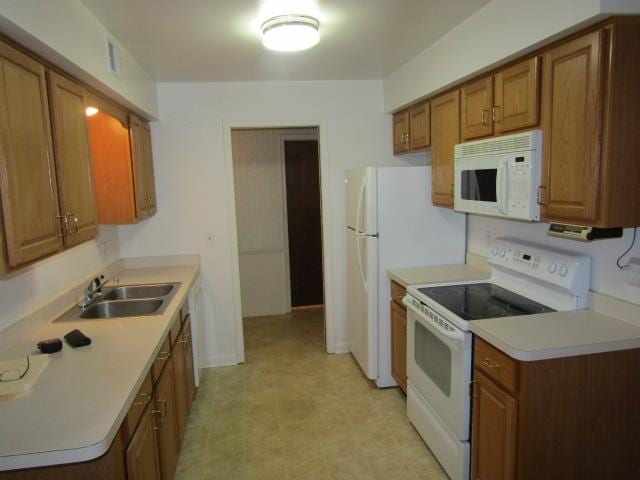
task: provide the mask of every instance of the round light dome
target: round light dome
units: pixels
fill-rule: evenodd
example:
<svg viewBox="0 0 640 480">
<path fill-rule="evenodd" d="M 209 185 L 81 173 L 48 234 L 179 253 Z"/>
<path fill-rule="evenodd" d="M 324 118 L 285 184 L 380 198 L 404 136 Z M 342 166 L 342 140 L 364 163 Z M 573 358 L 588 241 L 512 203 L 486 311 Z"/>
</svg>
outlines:
<svg viewBox="0 0 640 480">
<path fill-rule="evenodd" d="M 262 24 L 262 35 L 263 45 L 268 49 L 287 52 L 304 50 L 312 47 L 318 43 L 320 38 L 319 33 L 319 21 L 313 17 L 302 15 L 281 15 L 269 19 Z"/>
</svg>

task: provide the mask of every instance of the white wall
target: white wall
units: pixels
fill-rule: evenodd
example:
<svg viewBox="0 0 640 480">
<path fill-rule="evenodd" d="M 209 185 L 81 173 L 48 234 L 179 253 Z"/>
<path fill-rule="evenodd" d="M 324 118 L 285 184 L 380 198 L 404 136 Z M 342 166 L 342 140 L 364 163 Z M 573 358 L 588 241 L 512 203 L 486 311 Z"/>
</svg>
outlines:
<svg viewBox="0 0 640 480">
<path fill-rule="evenodd" d="M 510 236 L 585 254 L 590 256 L 592 260 L 591 290 L 640 304 L 640 288 L 632 286 L 626 283 L 625 273 L 616 267 L 616 260 L 631 244 L 633 229 L 625 229 L 623 237 L 618 239 L 599 240 L 588 243 L 550 237 L 546 234 L 549 224 L 530 224 L 511 220 L 499 219 L 474 215 L 469 215 L 468 226 L 468 251 L 484 256 L 488 256 L 488 243 L 490 239 L 500 236 Z M 634 247 L 624 259 L 623 263 L 633 256 L 640 257 L 640 234 Z"/>
<path fill-rule="evenodd" d="M 0 278 L 0 331 L 40 307 L 48 303 L 88 276 L 99 273 L 107 266 L 119 259 L 119 252 L 117 226 L 101 226 L 99 234 L 97 238 L 39 262 L 6 278 Z"/>
<path fill-rule="evenodd" d="M 452 84 L 481 72 L 543 44 L 551 38 L 594 22 L 612 13 L 640 13 L 640 2 L 635 0 L 494 0 L 443 36 L 438 41 L 384 79 L 384 99 L 385 111 L 389 112 L 443 89 Z"/>
<path fill-rule="evenodd" d="M 120 227 L 119 234 L 122 257 L 131 256 L 194 253 L 201 254 L 205 304 L 206 328 L 203 360 L 209 364 L 233 363 L 236 359 L 233 302 L 230 235 L 227 199 L 223 123 L 282 122 L 281 126 L 291 125 L 291 120 L 308 121 L 311 126 L 322 120 L 326 125 L 326 140 L 331 194 L 328 200 L 333 256 L 333 294 L 336 305 L 334 315 L 336 343 L 346 344 L 345 268 L 346 246 L 344 230 L 344 169 L 369 165 L 401 165 L 411 161 L 425 163 L 425 155 L 406 159 L 394 158 L 391 149 L 391 119 L 383 113 L 381 81 L 320 81 L 316 82 L 282 82 L 191 84 L 158 84 L 161 121 L 151 124 L 158 196 L 158 214 L 140 225 Z M 214 231 L 215 241 L 210 247 L 204 244 L 205 231 Z"/>
<path fill-rule="evenodd" d="M 317 129 L 238 129 L 232 131 L 232 145 L 240 274 L 242 313 L 244 317 L 261 316 L 287 313 L 290 308 L 289 269 L 287 235 L 284 157 L 281 147 L 282 135 L 296 135 L 317 136 Z"/>
<path fill-rule="evenodd" d="M 157 118 L 158 113 L 155 81 L 147 71 L 125 50 L 121 47 L 122 78 L 117 78 L 108 73 L 107 66 L 106 39 L 107 31 L 101 23 L 80 0 L 0 0 L 0 31 L 19 42 L 93 87 L 116 98 L 128 107 L 146 116 Z"/>
</svg>

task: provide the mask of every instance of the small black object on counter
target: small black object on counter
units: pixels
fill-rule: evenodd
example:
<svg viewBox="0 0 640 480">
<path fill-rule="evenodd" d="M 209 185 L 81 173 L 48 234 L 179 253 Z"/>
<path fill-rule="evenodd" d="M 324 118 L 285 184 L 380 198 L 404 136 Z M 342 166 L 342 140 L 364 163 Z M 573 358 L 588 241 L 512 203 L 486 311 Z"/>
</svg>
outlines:
<svg viewBox="0 0 640 480">
<path fill-rule="evenodd" d="M 57 338 L 52 338 L 54 339 L 49 339 L 38 342 L 37 347 L 42 353 L 48 354 L 55 353 L 61 350 L 63 345 L 61 340 Z"/>
<path fill-rule="evenodd" d="M 64 336 L 65 340 L 73 347 L 75 348 L 91 344 L 91 339 L 82 333 L 79 329 L 75 329 Z"/>
</svg>

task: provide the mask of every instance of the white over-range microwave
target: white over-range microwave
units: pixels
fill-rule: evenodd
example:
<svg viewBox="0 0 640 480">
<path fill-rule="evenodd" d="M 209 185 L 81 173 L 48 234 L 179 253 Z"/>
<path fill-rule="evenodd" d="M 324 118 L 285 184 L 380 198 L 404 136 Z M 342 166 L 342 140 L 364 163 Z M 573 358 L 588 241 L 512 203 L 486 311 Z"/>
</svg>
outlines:
<svg viewBox="0 0 640 480">
<path fill-rule="evenodd" d="M 538 221 L 540 217 L 540 207 L 537 200 L 537 190 L 540 184 L 542 149 L 542 130 L 536 130 L 517 134 L 459 144 L 455 146 L 454 209 L 458 211 L 529 221 Z"/>
</svg>

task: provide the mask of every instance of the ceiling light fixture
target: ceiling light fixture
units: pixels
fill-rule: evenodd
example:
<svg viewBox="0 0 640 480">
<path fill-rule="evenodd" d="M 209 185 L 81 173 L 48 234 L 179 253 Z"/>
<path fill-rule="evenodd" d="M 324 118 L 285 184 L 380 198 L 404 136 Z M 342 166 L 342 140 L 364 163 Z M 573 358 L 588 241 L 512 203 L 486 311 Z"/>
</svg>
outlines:
<svg viewBox="0 0 640 480">
<path fill-rule="evenodd" d="M 99 111 L 99 109 L 95 107 L 91 106 L 90 106 L 86 108 L 85 112 L 88 117 L 96 115 Z"/>
<path fill-rule="evenodd" d="M 272 50 L 290 52 L 304 50 L 312 47 L 318 43 L 320 38 L 319 33 L 319 22 L 316 18 L 305 15 L 278 15 L 267 20 L 261 25 L 262 33 L 262 40 L 265 47 Z"/>
</svg>

